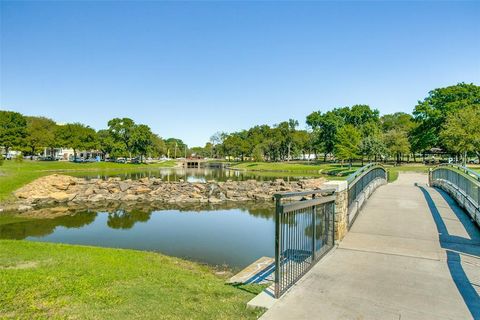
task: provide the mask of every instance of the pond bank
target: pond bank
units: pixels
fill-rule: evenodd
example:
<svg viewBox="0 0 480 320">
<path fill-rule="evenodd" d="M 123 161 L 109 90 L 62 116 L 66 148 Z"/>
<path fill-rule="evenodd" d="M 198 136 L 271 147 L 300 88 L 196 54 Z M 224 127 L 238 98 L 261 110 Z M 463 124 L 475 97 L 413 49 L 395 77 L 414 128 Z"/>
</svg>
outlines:
<svg viewBox="0 0 480 320">
<path fill-rule="evenodd" d="M 197 182 L 166 182 L 156 178 L 144 178 L 137 180 L 122 180 L 118 178 L 110 178 L 106 180 L 98 179 L 87 179 L 55 174 L 39 178 L 14 192 L 16 200 L 9 204 L 3 204 L 0 211 L 15 210 L 24 212 L 47 206 L 59 205 L 76 206 L 103 206 L 116 203 L 131 204 L 148 203 L 152 204 L 201 203 L 208 203 L 212 204 L 226 202 L 265 201 L 271 201 L 274 194 L 280 192 L 289 192 L 320 188 L 326 180 L 322 178 L 310 179 L 288 182 L 282 179 L 266 182 L 253 180 L 241 181 L 229 181 L 223 182 L 209 181 L 205 183 Z"/>
<path fill-rule="evenodd" d="M 246 309 L 246 303 L 262 290 L 261 286 L 245 286 L 238 288 L 223 284 L 230 273 L 191 262 L 155 253 L 131 250 L 99 248 L 58 244 L 40 243 L 25 241 L 0 240 L 0 276 L 2 284 L 0 288 L 0 318 L 38 319 L 42 318 L 107 319 L 128 319 L 137 318 L 141 314 L 143 318 L 190 319 L 256 319 L 263 311 Z"/>
</svg>

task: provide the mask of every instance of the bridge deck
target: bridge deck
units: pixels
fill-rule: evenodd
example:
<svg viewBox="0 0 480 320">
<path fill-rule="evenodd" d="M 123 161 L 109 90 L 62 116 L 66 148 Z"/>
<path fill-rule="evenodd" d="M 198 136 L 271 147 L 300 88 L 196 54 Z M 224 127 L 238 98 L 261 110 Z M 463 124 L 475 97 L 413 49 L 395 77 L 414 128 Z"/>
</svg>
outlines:
<svg viewBox="0 0 480 320">
<path fill-rule="evenodd" d="M 426 186 L 427 176 L 419 174 L 401 174 L 396 182 L 379 188 L 368 201 L 352 228 L 338 248 L 321 261 L 300 281 L 265 313 L 262 319 L 470 319 L 480 319 L 480 231 L 467 217 L 451 198 L 443 192 Z"/>
</svg>

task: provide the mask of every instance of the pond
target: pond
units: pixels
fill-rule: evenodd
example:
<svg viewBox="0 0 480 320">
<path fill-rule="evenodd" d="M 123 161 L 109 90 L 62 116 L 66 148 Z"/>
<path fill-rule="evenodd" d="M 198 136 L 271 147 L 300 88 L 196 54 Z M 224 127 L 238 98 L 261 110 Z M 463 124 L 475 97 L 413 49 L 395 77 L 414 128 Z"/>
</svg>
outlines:
<svg viewBox="0 0 480 320">
<path fill-rule="evenodd" d="M 235 270 L 245 267 L 262 256 L 274 256 L 274 208 L 271 203 L 253 204 L 236 204 L 216 207 L 208 206 L 196 207 L 148 209 L 110 210 L 78 211 L 73 214 L 51 219 L 34 219 L 0 225 L 0 239 L 24 239 L 32 241 L 41 241 L 155 251 L 165 254 L 214 265 L 225 265 Z"/>
<path fill-rule="evenodd" d="M 304 173 L 272 172 L 265 172 L 243 171 L 227 169 L 213 168 L 199 168 L 195 169 L 171 168 L 158 168 L 135 171 L 110 171 L 97 172 L 67 173 L 79 177 L 83 177 L 87 179 L 106 179 L 110 177 L 118 177 L 122 179 L 131 179 L 133 180 L 148 177 L 160 178 L 164 181 L 179 181 L 181 180 L 189 182 L 205 182 L 210 180 L 221 181 L 231 180 L 235 181 L 239 181 L 252 179 L 260 181 L 270 181 L 281 178 L 287 181 L 290 181 L 321 176 L 320 174 Z"/>
</svg>

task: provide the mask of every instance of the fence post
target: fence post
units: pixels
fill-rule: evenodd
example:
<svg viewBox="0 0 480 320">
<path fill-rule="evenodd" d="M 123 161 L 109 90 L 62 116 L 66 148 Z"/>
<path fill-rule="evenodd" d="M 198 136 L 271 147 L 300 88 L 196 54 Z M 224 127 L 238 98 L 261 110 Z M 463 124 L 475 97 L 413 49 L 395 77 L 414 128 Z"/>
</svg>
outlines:
<svg viewBox="0 0 480 320">
<path fill-rule="evenodd" d="M 331 217 L 332 225 L 332 241 L 331 245 L 333 246 L 335 243 L 335 224 L 336 216 L 335 218 L 336 210 L 336 200 L 332 205 L 332 219 Z"/>
<path fill-rule="evenodd" d="M 312 224 L 313 228 L 312 235 L 312 263 L 314 263 L 316 259 L 315 255 L 316 253 L 316 207 L 318 206 L 314 205 L 312 209 Z M 315 199 L 315 194 L 313 194 L 311 199 Z"/>
<path fill-rule="evenodd" d="M 275 284 L 275 296 L 277 299 L 280 295 L 280 242 L 279 244 L 280 238 L 280 222 L 281 200 L 281 195 L 275 195 L 276 202 L 275 219 L 275 280 L 274 278 Z"/>
</svg>

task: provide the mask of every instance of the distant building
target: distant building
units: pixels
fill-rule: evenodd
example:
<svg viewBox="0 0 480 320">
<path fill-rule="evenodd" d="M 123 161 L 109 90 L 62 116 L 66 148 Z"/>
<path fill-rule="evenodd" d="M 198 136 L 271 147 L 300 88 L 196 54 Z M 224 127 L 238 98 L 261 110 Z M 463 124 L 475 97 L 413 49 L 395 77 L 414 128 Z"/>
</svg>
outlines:
<svg viewBox="0 0 480 320">
<path fill-rule="evenodd" d="M 70 157 L 74 158 L 73 157 L 73 153 L 74 155 L 73 149 L 69 148 L 44 148 L 43 157 L 47 158 L 48 157 L 55 158 L 61 160 L 70 160 Z"/>
<path fill-rule="evenodd" d="M 44 148 L 43 157 L 51 157 L 59 160 L 70 161 L 74 161 L 74 150 L 70 148 Z M 102 157 L 102 152 L 95 150 L 78 150 L 77 153 L 77 158 L 84 160 L 94 158 L 92 159 L 97 159 L 97 157 Z"/>
</svg>

